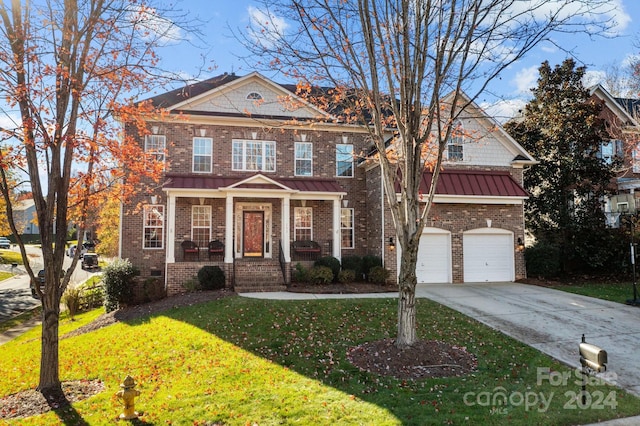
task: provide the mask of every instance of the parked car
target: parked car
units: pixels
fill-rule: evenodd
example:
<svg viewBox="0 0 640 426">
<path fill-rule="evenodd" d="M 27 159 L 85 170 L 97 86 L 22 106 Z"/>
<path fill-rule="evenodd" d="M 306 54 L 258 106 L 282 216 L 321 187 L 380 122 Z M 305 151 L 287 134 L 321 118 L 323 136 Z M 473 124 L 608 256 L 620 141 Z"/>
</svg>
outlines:
<svg viewBox="0 0 640 426">
<path fill-rule="evenodd" d="M 96 253 L 85 253 L 83 256 L 81 264 L 81 268 L 84 270 L 90 270 L 99 269 L 98 256 Z"/>
<path fill-rule="evenodd" d="M 38 273 L 36 277 L 36 280 L 31 282 L 30 286 L 32 297 L 36 298 L 37 299 L 39 298 L 38 294 L 35 288 L 36 285 L 39 285 L 41 291 L 44 291 L 45 281 L 45 270 L 41 269 Z M 62 269 L 60 278 L 62 279 L 64 277 L 65 271 L 63 270 Z"/>
<path fill-rule="evenodd" d="M 76 249 L 77 249 L 77 245 L 75 243 L 68 248 L 66 253 L 68 257 L 74 257 Z"/>
<path fill-rule="evenodd" d="M 92 252 L 95 250 L 95 243 L 91 242 L 84 242 L 82 245 L 82 249 L 80 254 L 80 258 L 82 259 L 85 253 Z M 73 244 L 67 249 L 66 253 L 68 257 L 74 257 L 75 253 L 77 249 L 77 245 Z"/>
<path fill-rule="evenodd" d="M 8 238 L 4 237 L 0 237 L 0 249 L 10 249 L 11 245 L 11 241 Z"/>
</svg>

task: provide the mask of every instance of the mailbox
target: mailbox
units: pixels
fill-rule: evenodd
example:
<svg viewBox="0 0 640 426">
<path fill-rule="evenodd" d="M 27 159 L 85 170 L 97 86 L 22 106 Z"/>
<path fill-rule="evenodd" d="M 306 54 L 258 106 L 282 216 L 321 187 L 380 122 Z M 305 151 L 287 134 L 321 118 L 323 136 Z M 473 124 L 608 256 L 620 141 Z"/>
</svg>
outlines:
<svg viewBox="0 0 640 426">
<path fill-rule="evenodd" d="M 583 367 L 587 367 L 597 372 L 605 371 L 608 360 L 606 351 L 594 345 L 586 343 L 580 343 L 579 347 L 580 357 L 580 361 Z"/>
</svg>

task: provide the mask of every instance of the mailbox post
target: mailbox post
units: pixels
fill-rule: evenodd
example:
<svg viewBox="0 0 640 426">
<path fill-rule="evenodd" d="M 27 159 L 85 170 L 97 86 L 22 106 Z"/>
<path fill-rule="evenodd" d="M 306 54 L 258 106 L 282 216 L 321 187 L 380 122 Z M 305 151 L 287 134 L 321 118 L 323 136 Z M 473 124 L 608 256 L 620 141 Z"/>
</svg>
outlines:
<svg viewBox="0 0 640 426">
<path fill-rule="evenodd" d="M 582 340 L 579 346 L 580 362 L 582 366 L 582 404 L 586 406 L 586 387 L 587 377 L 591 371 L 598 372 L 606 371 L 606 365 L 608 362 L 607 352 L 597 346 L 585 342 L 585 334 L 582 334 Z"/>
</svg>

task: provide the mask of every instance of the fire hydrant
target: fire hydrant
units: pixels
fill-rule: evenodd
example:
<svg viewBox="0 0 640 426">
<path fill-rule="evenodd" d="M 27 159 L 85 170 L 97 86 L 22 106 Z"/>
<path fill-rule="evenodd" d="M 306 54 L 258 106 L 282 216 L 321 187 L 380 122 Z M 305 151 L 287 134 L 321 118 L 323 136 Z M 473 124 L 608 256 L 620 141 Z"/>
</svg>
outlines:
<svg viewBox="0 0 640 426">
<path fill-rule="evenodd" d="M 134 419 L 139 417 L 139 413 L 135 411 L 135 406 L 134 401 L 135 397 L 140 396 L 140 391 L 134 389 L 136 385 L 135 381 L 132 377 L 128 375 L 120 386 L 122 389 L 116 393 L 116 396 L 122 399 L 124 404 L 124 408 L 123 413 L 118 417 L 121 419 Z"/>
</svg>

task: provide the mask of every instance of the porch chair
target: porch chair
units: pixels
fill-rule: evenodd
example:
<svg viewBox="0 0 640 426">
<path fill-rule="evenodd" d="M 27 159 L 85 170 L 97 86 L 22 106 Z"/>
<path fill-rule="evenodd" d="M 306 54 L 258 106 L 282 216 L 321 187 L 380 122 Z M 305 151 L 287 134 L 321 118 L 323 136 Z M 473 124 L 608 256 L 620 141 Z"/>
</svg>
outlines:
<svg viewBox="0 0 640 426">
<path fill-rule="evenodd" d="M 196 255 L 199 261 L 199 248 L 197 244 L 193 241 L 189 240 L 186 240 L 181 243 L 181 246 L 183 250 L 183 257 L 185 261 L 187 257 L 187 256 L 191 254 L 192 255 Z"/>
<path fill-rule="evenodd" d="M 208 253 L 209 259 L 210 261 L 212 256 L 220 256 L 224 255 L 224 250 L 225 248 L 224 243 L 218 240 L 213 240 L 215 241 L 210 241 L 208 244 Z"/>
</svg>

